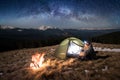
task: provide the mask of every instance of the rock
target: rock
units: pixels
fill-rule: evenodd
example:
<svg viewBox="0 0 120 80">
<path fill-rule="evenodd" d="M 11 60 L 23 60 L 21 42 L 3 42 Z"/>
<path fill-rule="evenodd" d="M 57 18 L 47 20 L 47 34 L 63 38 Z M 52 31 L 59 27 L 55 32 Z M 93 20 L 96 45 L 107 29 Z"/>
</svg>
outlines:
<svg viewBox="0 0 120 80">
<path fill-rule="evenodd" d="M 75 71 L 78 71 L 79 69 L 80 68 L 75 68 Z"/>
<path fill-rule="evenodd" d="M 97 68 L 95 71 L 98 72 Z"/>
<path fill-rule="evenodd" d="M 101 70 L 103 71 L 107 71 L 108 70 L 108 66 L 105 66 L 105 68 Z"/>
<path fill-rule="evenodd" d="M 3 74 L 3 72 L 0 72 L 0 76 L 4 75 Z"/>
<path fill-rule="evenodd" d="M 85 73 L 89 73 L 89 70 L 84 70 Z"/>
</svg>

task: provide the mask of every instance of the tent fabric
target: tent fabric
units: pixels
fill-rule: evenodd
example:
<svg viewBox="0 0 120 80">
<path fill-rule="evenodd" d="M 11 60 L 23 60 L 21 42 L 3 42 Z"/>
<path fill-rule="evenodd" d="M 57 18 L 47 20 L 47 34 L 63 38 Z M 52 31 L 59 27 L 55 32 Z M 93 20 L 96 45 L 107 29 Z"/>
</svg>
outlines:
<svg viewBox="0 0 120 80">
<path fill-rule="evenodd" d="M 67 54 L 68 56 L 72 56 L 76 57 L 79 56 L 80 53 L 82 49 L 83 48 L 71 41 L 70 42 L 70 43 L 68 47 Z"/>
<path fill-rule="evenodd" d="M 62 41 L 58 47 L 55 52 L 55 56 L 61 59 L 65 59 L 70 55 L 68 54 L 73 54 L 73 56 L 77 56 L 79 54 L 79 50 L 80 52 L 82 48 L 83 48 L 84 44 L 80 39 L 73 37 L 69 37 L 71 38 L 68 38 Z"/>
</svg>

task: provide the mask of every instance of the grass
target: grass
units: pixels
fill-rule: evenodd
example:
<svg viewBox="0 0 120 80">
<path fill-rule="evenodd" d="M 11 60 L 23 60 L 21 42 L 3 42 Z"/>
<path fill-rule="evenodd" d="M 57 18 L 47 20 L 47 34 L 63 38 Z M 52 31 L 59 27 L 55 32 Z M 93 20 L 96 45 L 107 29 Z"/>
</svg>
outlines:
<svg viewBox="0 0 120 80">
<path fill-rule="evenodd" d="M 5 52 L 0 53 L 0 80 L 119 80 L 120 78 L 120 63 L 119 58 L 120 60 L 120 55 L 119 53 L 107 52 L 98 52 L 97 55 L 98 56 L 96 60 L 94 60 L 82 61 L 76 58 L 70 58 L 65 60 L 61 60 L 57 58 L 54 56 L 54 52 L 57 46 L 49 46 L 51 47 L 37 48 L 29 49 L 17 50 Z M 42 67 L 41 68 L 37 70 L 32 70 L 29 66 L 31 61 L 31 57 L 36 51 L 41 52 L 46 52 L 45 59 L 45 60 Z"/>
</svg>

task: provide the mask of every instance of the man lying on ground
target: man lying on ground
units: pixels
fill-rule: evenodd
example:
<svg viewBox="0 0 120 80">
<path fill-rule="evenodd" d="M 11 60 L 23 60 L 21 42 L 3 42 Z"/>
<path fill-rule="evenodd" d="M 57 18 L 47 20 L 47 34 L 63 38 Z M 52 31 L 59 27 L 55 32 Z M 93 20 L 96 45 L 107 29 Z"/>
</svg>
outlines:
<svg viewBox="0 0 120 80">
<path fill-rule="evenodd" d="M 90 59 L 90 60 L 95 58 L 96 55 L 93 48 L 92 44 L 89 42 L 85 41 L 84 43 L 84 47 L 82 51 L 80 52 L 79 57 L 79 58 L 83 60 L 86 59 Z"/>
</svg>

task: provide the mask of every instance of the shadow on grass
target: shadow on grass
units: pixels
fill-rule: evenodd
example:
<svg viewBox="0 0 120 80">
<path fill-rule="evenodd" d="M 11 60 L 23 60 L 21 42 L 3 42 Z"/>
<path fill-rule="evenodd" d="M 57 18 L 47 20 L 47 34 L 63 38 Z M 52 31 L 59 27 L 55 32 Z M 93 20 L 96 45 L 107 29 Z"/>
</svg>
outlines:
<svg viewBox="0 0 120 80">
<path fill-rule="evenodd" d="M 96 56 L 95 60 L 100 59 L 105 59 L 111 56 L 107 55 L 104 55 L 106 56 Z"/>
<path fill-rule="evenodd" d="M 103 55 L 105 56 L 101 55 L 103 56 L 97 55 L 96 55 L 95 60 L 100 59 L 105 59 L 109 57 L 111 56 L 109 55 Z M 98 51 L 95 51 L 95 53 L 98 54 Z"/>
<path fill-rule="evenodd" d="M 96 50 L 94 55 L 89 55 L 84 58 L 78 58 L 82 61 L 83 61 L 86 60 L 84 61 L 92 60 L 105 59 L 111 56 L 109 55 L 95 55 L 98 54 L 98 50 L 97 52 Z"/>
</svg>

